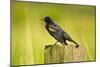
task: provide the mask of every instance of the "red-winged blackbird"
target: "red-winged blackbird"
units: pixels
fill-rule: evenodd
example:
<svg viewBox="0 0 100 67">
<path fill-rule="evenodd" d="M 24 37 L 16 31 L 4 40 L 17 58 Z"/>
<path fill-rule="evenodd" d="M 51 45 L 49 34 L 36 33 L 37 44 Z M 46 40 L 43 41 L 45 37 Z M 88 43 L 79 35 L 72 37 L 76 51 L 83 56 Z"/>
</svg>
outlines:
<svg viewBox="0 0 100 67">
<path fill-rule="evenodd" d="M 75 48 L 76 46 L 78 49 L 79 45 L 65 32 L 61 27 L 59 27 L 55 22 L 54 24 L 53 20 L 49 17 L 48 16 L 44 18 L 43 21 L 45 21 L 45 27 L 47 31 L 48 31 L 50 35 L 54 37 L 57 41 L 55 44 L 58 42 L 59 42 L 63 45 L 69 45 L 66 43 L 66 39 L 67 40 L 76 44 Z"/>
</svg>

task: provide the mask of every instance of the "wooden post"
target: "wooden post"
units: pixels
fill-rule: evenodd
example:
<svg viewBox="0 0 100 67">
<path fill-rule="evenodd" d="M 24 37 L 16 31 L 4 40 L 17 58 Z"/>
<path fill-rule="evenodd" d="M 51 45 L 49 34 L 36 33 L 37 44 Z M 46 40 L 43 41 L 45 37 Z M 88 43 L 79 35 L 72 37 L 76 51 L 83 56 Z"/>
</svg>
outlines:
<svg viewBox="0 0 100 67">
<path fill-rule="evenodd" d="M 45 45 L 45 49 L 44 60 L 44 64 L 55 63 L 59 63 L 72 62 L 76 62 L 85 61 L 87 56 L 85 48 L 81 46 L 78 48 L 74 47 L 76 46 L 70 45 L 66 46 L 58 45 L 47 45 L 46 47 Z"/>
</svg>

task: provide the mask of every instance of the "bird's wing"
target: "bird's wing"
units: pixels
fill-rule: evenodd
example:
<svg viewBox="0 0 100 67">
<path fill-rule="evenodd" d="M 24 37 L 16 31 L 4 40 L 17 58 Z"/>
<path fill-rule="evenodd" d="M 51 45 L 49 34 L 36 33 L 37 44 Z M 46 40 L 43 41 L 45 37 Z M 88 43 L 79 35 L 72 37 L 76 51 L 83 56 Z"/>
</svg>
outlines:
<svg viewBox="0 0 100 67">
<path fill-rule="evenodd" d="M 68 35 L 65 31 L 63 34 L 64 39 L 69 40 L 69 41 L 73 39 L 69 36 L 69 33 Z"/>
<path fill-rule="evenodd" d="M 56 30 L 62 30 L 57 24 L 53 23 L 53 25 L 52 23 L 50 27 Z"/>
</svg>

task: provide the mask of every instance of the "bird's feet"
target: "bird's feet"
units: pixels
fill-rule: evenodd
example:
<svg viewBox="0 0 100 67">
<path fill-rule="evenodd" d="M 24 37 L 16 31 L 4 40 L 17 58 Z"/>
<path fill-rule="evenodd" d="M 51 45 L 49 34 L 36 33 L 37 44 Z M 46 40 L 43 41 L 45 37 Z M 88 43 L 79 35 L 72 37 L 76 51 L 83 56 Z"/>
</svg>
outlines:
<svg viewBox="0 0 100 67">
<path fill-rule="evenodd" d="M 57 43 L 57 42 L 55 42 L 54 44 L 56 47 Z"/>
<path fill-rule="evenodd" d="M 54 44 L 54 46 L 57 46 L 59 44 Z"/>
</svg>

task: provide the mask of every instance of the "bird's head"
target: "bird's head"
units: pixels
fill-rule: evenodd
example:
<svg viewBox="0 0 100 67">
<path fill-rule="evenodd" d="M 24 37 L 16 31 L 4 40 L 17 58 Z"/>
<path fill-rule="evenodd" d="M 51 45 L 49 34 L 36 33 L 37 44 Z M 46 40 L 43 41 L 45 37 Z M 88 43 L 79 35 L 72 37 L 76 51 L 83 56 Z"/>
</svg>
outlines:
<svg viewBox="0 0 100 67">
<path fill-rule="evenodd" d="M 45 23 L 51 23 L 52 21 L 52 20 L 49 16 L 45 16 L 47 17 L 44 17 L 43 21 L 45 21 Z"/>
</svg>

